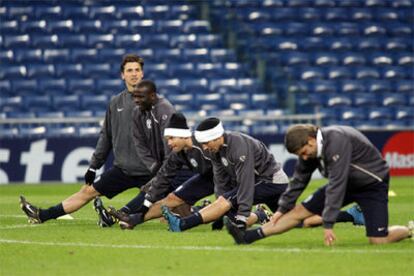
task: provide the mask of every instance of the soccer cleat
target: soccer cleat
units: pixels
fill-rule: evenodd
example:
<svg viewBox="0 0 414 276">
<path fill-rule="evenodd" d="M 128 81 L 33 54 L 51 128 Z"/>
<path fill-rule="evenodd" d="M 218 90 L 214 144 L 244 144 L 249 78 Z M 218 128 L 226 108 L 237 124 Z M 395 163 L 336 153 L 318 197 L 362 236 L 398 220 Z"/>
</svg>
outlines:
<svg viewBox="0 0 414 276">
<path fill-rule="evenodd" d="M 211 201 L 208 199 L 204 199 L 201 203 L 201 205 L 196 205 L 191 207 L 191 212 L 198 212 L 202 209 L 211 204 Z"/>
<path fill-rule="evenodd" d="M 39 208 L 38 208 L 26 201 L 25 197 L 21 195 L 20 196 L 20 206 L 22 210 L 28 217 L 28 222 L 32 224 L 38 224 L 42 223 L 42 222 L 39 216 Z"/>
<path fill-rule="evenodd" d="M 353 222 L 354 225 L 365 225 L 365 220 L 361 209 L 357 204 L 353 205 L 353 206 L 346 210 L 345 211 L 352 216 L 354 221 Z"/>
<path fill-rule="evenodd" d="M 103 205 L 103 203 L 100 197 L 96 197 L 93 202 L 93 206 L 99 217 L 98 223 L 97 224 L 101 227 L 111 227 L 116 221 L 108 212 Z"/>
<path fill-rule="evenodd" d="M 257 215 L 258 219 L 257 223 L 261 224 L 262 225 L 270 221 L 272 214 L 263 204 L 260 204 L 256 205 L 256 210 L 254 213 Z"/>
<path fill-rule="evenodd" d="M 123 230 L 127 229 L 132 230 L 137 224 L 131 219 L 131 215 L 128 214 L 122 211 L 118 210 L 111 206 L 109 206 L 108 209 L 108 213 L 112 216 L 119 221 L 120 228 Z"/>
<path fill-rule="evenodd" d="M 241 229 L 233 222 L 226 216 L 224 216 L 223 220 L 228 232 L 233 238 L 236 244 L 247 244 L 247 243 L 244 237 L 245 231 Z"/>
<path fill-rule="evenodd" d="M 174 232 L 181 232 L 180 224 L 181 220 L 178 216 L 174 215 L 167 206 L 163 205 L 161 207 L 163 217 L 166 219 L 169 225 L 169 231 Z"/>
</svg>

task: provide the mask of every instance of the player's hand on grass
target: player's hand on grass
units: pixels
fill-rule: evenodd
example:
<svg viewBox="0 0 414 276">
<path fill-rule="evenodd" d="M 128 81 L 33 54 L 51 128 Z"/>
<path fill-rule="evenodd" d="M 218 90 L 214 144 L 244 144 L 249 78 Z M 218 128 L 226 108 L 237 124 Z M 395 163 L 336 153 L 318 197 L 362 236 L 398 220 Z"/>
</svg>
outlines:
<svg viewBox="0 0 414 276">
<path fill-rule="evenodd" d="M 271 223 L 274 225 L 276 224 L 279 219 L 283 216 L 283 213 L 279 211 L 277 211 L 277 212 L 273 214 L 273 215 L 270 219 Z"/>
<path fill-rule="evenodd" d="M 95 179 L 96 174 L 96 170 L 92 168 L 88 168 L 87 172 L 86 172 L 84 177 L 85 179 L 85 184 L 89 185 L 93 184 L 93 183 Z"/>
<path fill-rule="evenodd" d="M 332 246 L 336 240 L 336 237 L 333 231 L 333 229 L 324 229 L 324 241 L 325 245 L 330 246 Z"/>
</svg>

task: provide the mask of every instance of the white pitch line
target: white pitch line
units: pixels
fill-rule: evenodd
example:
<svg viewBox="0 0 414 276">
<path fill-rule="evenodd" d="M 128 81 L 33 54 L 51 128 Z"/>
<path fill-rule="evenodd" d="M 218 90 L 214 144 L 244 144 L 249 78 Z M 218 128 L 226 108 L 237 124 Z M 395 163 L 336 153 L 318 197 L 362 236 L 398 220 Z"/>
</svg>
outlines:
<svg viewBox="0 0 414 276">
<path fill-rule="evenodd" d="M 143 245 L 105 244 L 81 243 L 50 242 L 33 241 L 25 240 L 16 240 L 0 239 L 0 243 L 32 245 L 51 246 L 87 247 L 100 248 L 138 249 L 149 249 L 151 250 L 158 249 L 174 251 L 178 250 L 187 251 L 216 251 L 231 252 L 235 251 L 238 252 L 242 251 L 247 252 L 266 252 L 289 253 L 325 253 L 329 254 L 336 253 L 342 254 L 346 253 L 365 254 L 369 254 L 373 253 L 378 254 L 404 254 L 411 253 L 411 250 L 397 250 L 393 249 L 389 250 L 381 250 L 375 249 L 371 250 L 357 249 L 341 249 L 337 248 L 317 249 L 295 248 L 270 248 L 250 246 L 234 246 L 230 247 L 214 246 L 171 246 L 149 245 Z"/>
<path fill-rule="evenodd" d="M 0 217 L 11 218 L 27 218 L 27 216 L 25 215 L 8 215 L 0 214 Z M 97 221 L 97 219 L 81 218 L 74 218 L 74 220 L 92 221 Z"/>
</svg>

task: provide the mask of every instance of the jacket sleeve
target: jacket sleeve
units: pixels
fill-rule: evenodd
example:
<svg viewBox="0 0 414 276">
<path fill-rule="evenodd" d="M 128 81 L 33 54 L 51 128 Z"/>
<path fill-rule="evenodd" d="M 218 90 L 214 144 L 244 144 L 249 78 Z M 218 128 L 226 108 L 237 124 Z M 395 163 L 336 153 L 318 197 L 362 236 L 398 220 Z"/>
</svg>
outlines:
<svg viewBox="0 0 414 276">
<path fill-rule="evenodd" d="M 144 127 L 140 117 L 139 110 L 138 108 L 135 108 L 133 114 L 133 137 L 134 143 L 137 149 L 138 154 L 141 160 L 148 170 L 153 174 L 157 171 L 159 165 L 157 161 L 152 154 L 150 150 L 150 146 L 147 140 Z"/>
<path fill-rule="evenodd" d="M 150 202 L 155 202 L 161 199 L 168 192 L 170 185 L 171 180 L 176 176 L 178 170 L 182 168 L 183 162 L 179 156 L 175 153 L 171 153 L 167 159 L 166 159 L 154 178 L 150 180 L 150 187 L 146 197 Z"/>
<path fill-rule="evenodd" d="M 255 180 L 255 172 L 254 153 L 246 143 L 239 148 L 238 148 L 236 152 L 232 152 L 231 157 L 231 161 L 234 163 L 237 183 L 238 184 L 237 197 L 238 208 L 237 215 L 247 218 L 250 214 L 254 198 Z"/>
<path fill-rule="evenodd" d="M 289 210 L 293 209 L 298 198 L 302 193 L 307 186 L 310 180 L 313 173 L 317 167 L 317 160 L 310 160 L 306 161 L 299 159 L 296 164 L 295 169 L 292 180 L 290 182 L 286 190 L 281 196 L 278 202 L 279 208 L 278 206 L 278 211 L 284 213 L 288 212 Z"/>
<path fill-rule="evenodd" d="M 164 131 L 168 124 L 173 113 L 174 115 L 175 111 L 174 107 L 170 104 L 169 104 L 164 106 L 163 109 L 162 116 L 167 116 L 167 118 L 166 119 L 160 118 L 160 128 L 161 138 L 163 142 L 164 152 L 165 155 L 163 156 L 167 156 L 170 154 L 171 150 L 168 146 L 168 144 L 166 140 L 164 138 Z"/>
<path fill-rule="evenodd" d="M 112 148 L 112 142 L 111 119 L 111 112 L 110 105 L 108 105 L 103 124 L 100 133 L 96 148 L 91 158 L 90 167 L 97 169 L 101 168 L 104 163 L 105 163 L 106 159 Z"/>
<path fill-rule="evenodd" d="M 348 179 L 349 170 L 351 162 L 352 150 L 352 146 L 349 138 L 341 133 L 334 133 L 330 138 L 330 140 L 335 142 L 328 145 L 325 151 L 325 163 L 326 163 L 329 176 L 329 183 L 326 189 L 325 206 L 322 215 L 324 228 L 332 228 L 335 222 L 339 212 L 342 206 L 346 191 Z"/>
</svg>

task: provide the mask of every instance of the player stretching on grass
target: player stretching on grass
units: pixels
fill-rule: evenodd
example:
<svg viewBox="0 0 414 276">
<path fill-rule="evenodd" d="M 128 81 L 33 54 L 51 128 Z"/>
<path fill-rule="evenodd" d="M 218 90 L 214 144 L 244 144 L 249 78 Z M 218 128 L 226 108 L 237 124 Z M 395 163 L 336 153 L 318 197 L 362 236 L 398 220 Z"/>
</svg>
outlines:
<svg viewBox="0 0 414 276">
<path fill-rule="evenodd" d="M 212 204 L 185 218 L 180 218 L 174 215 L 167 206 L 162 206 L 163 215 L 168 220 L 170 231 L 179 232 L 192 228 L 198 225 L 216 220 L 230 211 L 238 228 L 243 229 L 252 222 L 248 221 L 253 204 L 264 203 L 272 210 L 276 211 L 279 196 L 286 190 L 288 179 L 283 170 L 263 143 L 247 135 L 235 132 L 225 133 L 221 121 L 216 118 L 209 118 L 200 123 L 195 133 L 195 138 L 212 161 L 214 178 L 215 192 L 219 197 Z"/>
<path fill-rule="evenodd" d="M 280 234 L 293 228 L 301 221 L 316 214 L 322 215 L 324 231 L 324 243 L 329 246 L 334 244 L 336 237 L 333 230 L 334 223 L 341 207 L 351 202 L 357 202 L 361 208 L 365 219 L 366 234 L 371 244 L 379 244 L 396 242 L 412 236 L 412 229 L 405 226 L 388 226 L 388 204 L 389 168 L 379 152 L 366 137 L 354 128 L 343 126 L 336 126 L 319 128 L 313 125 L 296 125 L 289 128 L 285 137 L 285 145 L 288 151 L 298 156 L 299 160 L 296 166 L 294 176 L 288 188 L 279 201 L 279 208 L 268 223 L 257 229 L 245 231 L 229 220 L 224 221 L 228 230 L 237 244 L 248 244 L 272 235 Z M 309 183 L 312 174 L 317 167 L 330 182 L 319 189 L 300 204 L 294 206 L 297 199 Z"/>
<path fill-rule="evenodd" d="M 161 217 L 161 204 L 172 208 L 177 207 L 185 203 L 191 205 L 195 203 L 199 200 L 214 193 L 214 188 L 212 166 L 210 158 L 206 157 L 201 148 L 201 145 L 196 141 L 189 128 L 184 115 L 180 113 L 172 114 L 172 116 L 169 123 L 164 132 L 164 136 L 172 152 L 156 175 L 150 182 L 144 185 L 149 187 L 146 194 L 144 204 L 146 208 L 142 208 L 140 213 L 132 214 L 126 214 L 111 207 L 109 209 L 109 213 L 120 220 L 120 225 L 122 229 L 133 229 L 135 226 L 148 220 Z M 172 180 L 183 166 L 188 166 L 196 174 L 189 179 L 163 199 L 162 199 L 170 188 Z M 256 222 L 259 216 L 263 220 L 268 219 L 263 210 L 259 210 L 257 214 L 252 215 L 252 221 Z"/>
<path fill-rule="evenodd" d="M 125 81 L 126 89 L 111 100 L 108 107 L 99 139 L 88 170 L 85 175 L 85 185 L 77 192 L 58 204 L 47 209 L 40 209 L 32 205 L 21 195 L 20 200 L 21 207 L 32 223 L 41 223 L 76 211 L 98 196 L 102 195 L 111 198 L 132 187 L 140 187 L 149 181 L 160 166 L 163 157 L 160 151 L 150 151 L 163 141 L 161 136 L 157 139 L 157 131 L 162 133 L 164 125 L 168 122 L 170 116 L 175 110 L 166 99 L 157 97 L 155 85 L 147 80 L 142 82 L 144 61 L 137 55 L 126 55 L 123 59 L 121 65 L 121 77 Z M 100 218 L 99 225 L 104 226 L 111 226 L 115 222 L 102 206 L 102 203 L 98 197 L 94 204 Z M 144 135 L 141 130 L 137 130 L 138 124 L 145 124 L 151 136 L 149 142 L 153 147 L 140 146 L 139 136 L 134 139 L 134 134 Z M 112 149 L 114 156 L 114 166 L 95 180 L 96 171 L 104 164 Z M 142 203 L 143 195 L 141 200 L 134 199 L 123 208 L 125 212 L 138 209 Z"/>
</svg>

